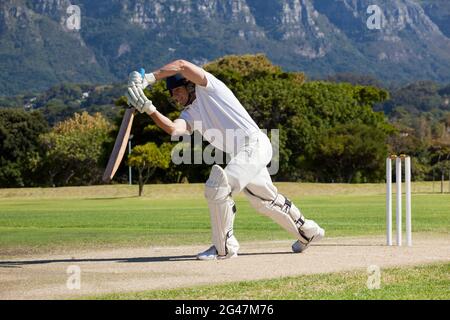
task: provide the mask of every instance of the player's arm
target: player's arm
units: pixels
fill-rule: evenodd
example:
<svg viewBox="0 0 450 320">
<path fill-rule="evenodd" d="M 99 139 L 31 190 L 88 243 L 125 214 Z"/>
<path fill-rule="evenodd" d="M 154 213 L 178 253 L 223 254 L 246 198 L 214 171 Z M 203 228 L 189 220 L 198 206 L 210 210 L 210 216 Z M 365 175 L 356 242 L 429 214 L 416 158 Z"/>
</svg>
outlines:
<svg viewBox="0 0 450 320">
<path fill-rule="evenodd" d="M 197 85 L 205 87 L 207 86 L 207 79 L 205 73 L 203 69 L 190 62 L 183 60 L 177 60 L 168 64 L 157 70 L 152 73 L 156 81 L 157 80 L 161 80 L 166 78 L 177 74 L 181 74 L 187 79 Z M 147 74 L 146 77 L 150 77 Z"/>
<path fill-rule="evenodd" d="M 136 108 L 140 113 L 146 113 L 154 120 L 155 124 L 167 133 L 173 136 L 180 136 L 185 134 L 189 134 L 190 129 L 189 126 L 185 120 L 181 119 L 174 121 L 171 120 L 159 112 L 150 100 L 146 96 L 142 89 L 134 84 L 132 81 L 130 81 L 126 96 L 129 104 Z M 134 75 L 130 75 L 131 78 Z"/>
<path fill-rule="evenodd" d="M 199 67 L 194 64 L 184 60 L 176 60 L 155 71 L 151 73 L 146 74 L 143 68 L 140 72 L 134 71 L 129 76 L 129 86 L 133 85 L 137 86 L 143 90 L 150 85 L 153 86 L 157 81 L 173 76 L 177 74 L 181 74 L 187 79 L 197 85 L 201 86 L 206 87 L 208 83 L 205 72 L 202 68 Z"/>
<path fill-rule="evenodd" d="M 165 131 L 167 133 L 172 136 L 181 136 L 187 134 L 189 134 L 189 126 L 186 121 L 182 119 L 178 119 L 174 121 L 173 121 L 166 117 L 164 115 L 157 111 L 153 112 L 150 116 L 158 127 Z"/>
</svg>

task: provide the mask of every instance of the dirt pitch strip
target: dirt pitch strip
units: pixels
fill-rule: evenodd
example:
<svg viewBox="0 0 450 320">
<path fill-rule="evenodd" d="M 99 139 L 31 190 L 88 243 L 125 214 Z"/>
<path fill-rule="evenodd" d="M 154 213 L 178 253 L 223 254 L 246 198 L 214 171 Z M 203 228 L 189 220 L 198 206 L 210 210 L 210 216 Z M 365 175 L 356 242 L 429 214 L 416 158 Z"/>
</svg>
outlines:
<svg viewBox="0 0 450 320">
<path fill-rule="evenodd" d="M 205 249 L 205 246 L 160 247 L 90 251 L 82 251 L 56 255 L 40 255 L 16 257 L 0 261 L 0 299 L 67 299 L 104 294 L 176 288 L 250 280 L 270 279 L 291 276 L 357 270 L 365 270 L 373 264 L 382 268 L 404 266 L 450 261 L 450 236 L 414 236 L 414 247 L 385 247 L 384 237 L 350 238 L 331 238 L 313 246 L 302 254 L 294 254 L 290 252 L 291 241 L 278 241 L 241 244 L 240 258 L 223 261 L 200 262 L 195 260 L 195 254 Z M 70 266 L 77 266 L 81 272 L 81 286 L 79 290 L 69 290 L 66 283 L 71 275 L 66 272 Z"/>
</svg>

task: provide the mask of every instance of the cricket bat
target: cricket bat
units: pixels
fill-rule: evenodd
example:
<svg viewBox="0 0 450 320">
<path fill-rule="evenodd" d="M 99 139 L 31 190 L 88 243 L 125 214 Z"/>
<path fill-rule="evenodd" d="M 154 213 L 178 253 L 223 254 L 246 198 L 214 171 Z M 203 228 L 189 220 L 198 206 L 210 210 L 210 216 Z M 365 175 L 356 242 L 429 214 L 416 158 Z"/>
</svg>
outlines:
<svg viewBox="0 0 450 320">
<path fill-rule="evenodd" d="M 130 135 L 133 122 L 135 114 L 135 108 L 128 108 L 124 115 L 118 135 L 116 139 L 114 147 L 109 159 L 107 167 L 102 178 L 103 182 L 108 183 L 112 180 L 120 165 L 123 159 L 127 146 Z"/>
<path fill-rule="evenodd" d="M 102 179 L 104 183 L 108 183 L 112 180 L 120 165 L 123 159 L 127 146 L 128 141 L 130 136 L 133 122 L 136 111 L 134 108 L 130 107 L 126 111 L 124 115 L 118 135 L 116 139 L 114 147 L 109 159 L 107 167 L 103 175 Z M 140 72 L 142 77 L 146 76 L 145 75 L 145 70 L 141 68 Z"/>
</svg>

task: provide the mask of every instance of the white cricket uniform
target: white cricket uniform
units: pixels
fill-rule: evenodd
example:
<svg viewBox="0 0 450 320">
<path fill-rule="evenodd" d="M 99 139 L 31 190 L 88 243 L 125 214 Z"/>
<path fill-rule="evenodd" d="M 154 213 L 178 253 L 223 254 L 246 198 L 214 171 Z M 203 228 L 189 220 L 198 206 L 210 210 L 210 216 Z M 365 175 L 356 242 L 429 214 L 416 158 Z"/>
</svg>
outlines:
<svg viewBox="0 0 450 320">
<path fill-rule="evenodd" d="M 245 137 L 248 137 L 260 131 L 257 125 L 229 88 L 226 85 L 211 74 L 205 71 L 206 76 L 208 83 L 206 87 L 196 86 L 196 100 L 182 112 L 180 117 L 186 121 L 193 131 L 199 131 L 204 137 L 209 142 L 215 147 L 229 154 L 234 154 L 236 150 L 232 147 L 242 144 Z M 230 140 L 227 133 L 234 132 L 233 136 Z M 221 134 L 213 135 L 217 132 Z"/>
<path fill-rule="evenodd" d="M 253 180 L 260 174 L 265 176 L 267 181 L 264 185 L 272 184 L 270 177 L 265 167 L 270 163 L 272 156 L 272 147 L 269 139 L 259 128 L 246 110 L 227 86 L 211 74 L 205 71 L 207 82 L 207 87 L 196 86 L 196 100 L 182 112 L 180 118 L 185 120 L 189 125 L 192 131 L 199 131 L 204 138 L 216 148 L 229 154 L 233 157 L 225 170 L 234 194 L 240 192 Z"/>
<path fill-rule="evenodd" d="M 225 169 L 232 196 L 244 190 L 252 205 L 261 213 L 271 218 L 295 237 L 304 241 L 304 235 L 299 234 L 297 223 L 304 217 L 289 200 L 278 194 L 278 190 L 273 184 L 267 166 L 272 158 L 272 147 L 269 139 L 260 129 L 229 88 L 221 81 L 206 71 L 207 87 L 196 86 L 196 100 L 181 113 L 180 118 L 185 120 L 189 125 L 191 132 L 196 131 L 200 132 L 204 138 L 216 148 L 231 155 L 231 160 Z M 226 219 L 231 226 L 225 223 L 219 227 L 213 228 L 213 242 L 221 256 L 227 252 L 226 247 L 232 247 L 231 243 L 225 244 L 221 243 L 228 240 L 223 236 L 231 231 L 234 218 Z M 227 198 L 222 207 L 210 206 L 211 220 L 213 225 L 221 214 L 233 214 L 228 206 L 233 205 L 233 201 Z M 317 225 L 310 220 L 313 224 L 308 233 L 309 238 L 316 233 Z M 214 212 L 222 210 L 229 213 Z M 216 230 L 223 228 L 222 233 Z M 237 240 L 234 247 L 238 247 Z"/>
</svg>

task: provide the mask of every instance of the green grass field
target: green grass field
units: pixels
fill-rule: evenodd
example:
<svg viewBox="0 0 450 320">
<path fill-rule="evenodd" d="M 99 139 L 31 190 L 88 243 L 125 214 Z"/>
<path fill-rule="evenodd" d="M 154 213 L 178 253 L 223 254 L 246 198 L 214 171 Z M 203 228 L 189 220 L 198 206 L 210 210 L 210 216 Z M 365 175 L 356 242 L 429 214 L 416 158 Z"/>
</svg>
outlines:
<svg viewBox="0 0 450 320">
<path fill-rule="evenodd" d="M 104 248 L 205 244 L 210 242 L 209 215 L 206 202 L 203 197 L 203 185 L 146 185 L 144 198 L 137 198 L 137 186 L 115 186 L 43 189 L 0 189 L 0 258 L 37 253 L 55 253 L 69 249 L 85 249 L 90 250 Z M 450 293 L 449 262 L 433 265 L 382 270 L 381 290 L 367 290 L 367 273 L 363 271 L 311 275 L 260 281 L 239 282 L 230 284 L 169 290 L 107 295 L 91 297 L 95 299 L 217 299 L 221 300 L 246 299 L 440 299 L 448 299 Z M 308 218 L 314 219 L 326 229 L 328 237 L 338 237 L 384 235 L 385 231 L 385 184 L 351 185 L 334 185 L 281 183 L 277 186 L 280 192 L 293 200 Z M 432 185 L 428 183 L 413 183 L 413 233 L 425 233 L 438 236 L 448 235 L 450 228 L 450 194 L 432 194 Z M 235 198 L 238 210 L 235 226 L 235 232 L 241 242 L 260 240 L 284 240 L 292 237 L 270 220 L 256 213 L 242 195 Z"/>
<path fill-rule="evenodd" d="M 331 274 L 308 275 L 299 277 L 290 277 L 272 280 L 239 282 L 231 284 L 182 289 L 106 295 L 94 297 L 91 299 L 114 300 L 197 300 L 233 300 L 237 298 L 243 300 L 448 300 L 450 293 L 450 263 L 444 263 L 432 265 L 381 270 L 380 288 L 375 290 L 368 289 L 367 284 L 368 274 L 362 271 L 346 272 Z"/>
<path fill-rule="evenodd" d="M 0 256 L 4 256 L 77 247 L 90 248 L 128 246 L 206 244 L 210 242 L 209 216 L 206 202 L 203 198 L 203 185 L 156 185 L 145 187 L 146 196 L 141 198 L 135 197 L 137 187 L 119 186 L 49 189 L 8 189 L 0 190 Z M 282 183 L 277 185 L 282 193 L 291 198 L 301 209 L 306 216 L 319 222 L 327 231 L 327 236 L 334 237 L 380 235 L 385 232 L 385 202 L 384 185 L 327 185 Z M 448 233 L 450 224 L 450 195 L 425 193 L 430 190 L 430 184 L 413 184 L 413 232 Z M 291 239 L 289 235 L 270 220 L 256 213 L 242 195 L 236 198 L 238 211 L 234 230 L 240 241 Z"/>
</svg>

